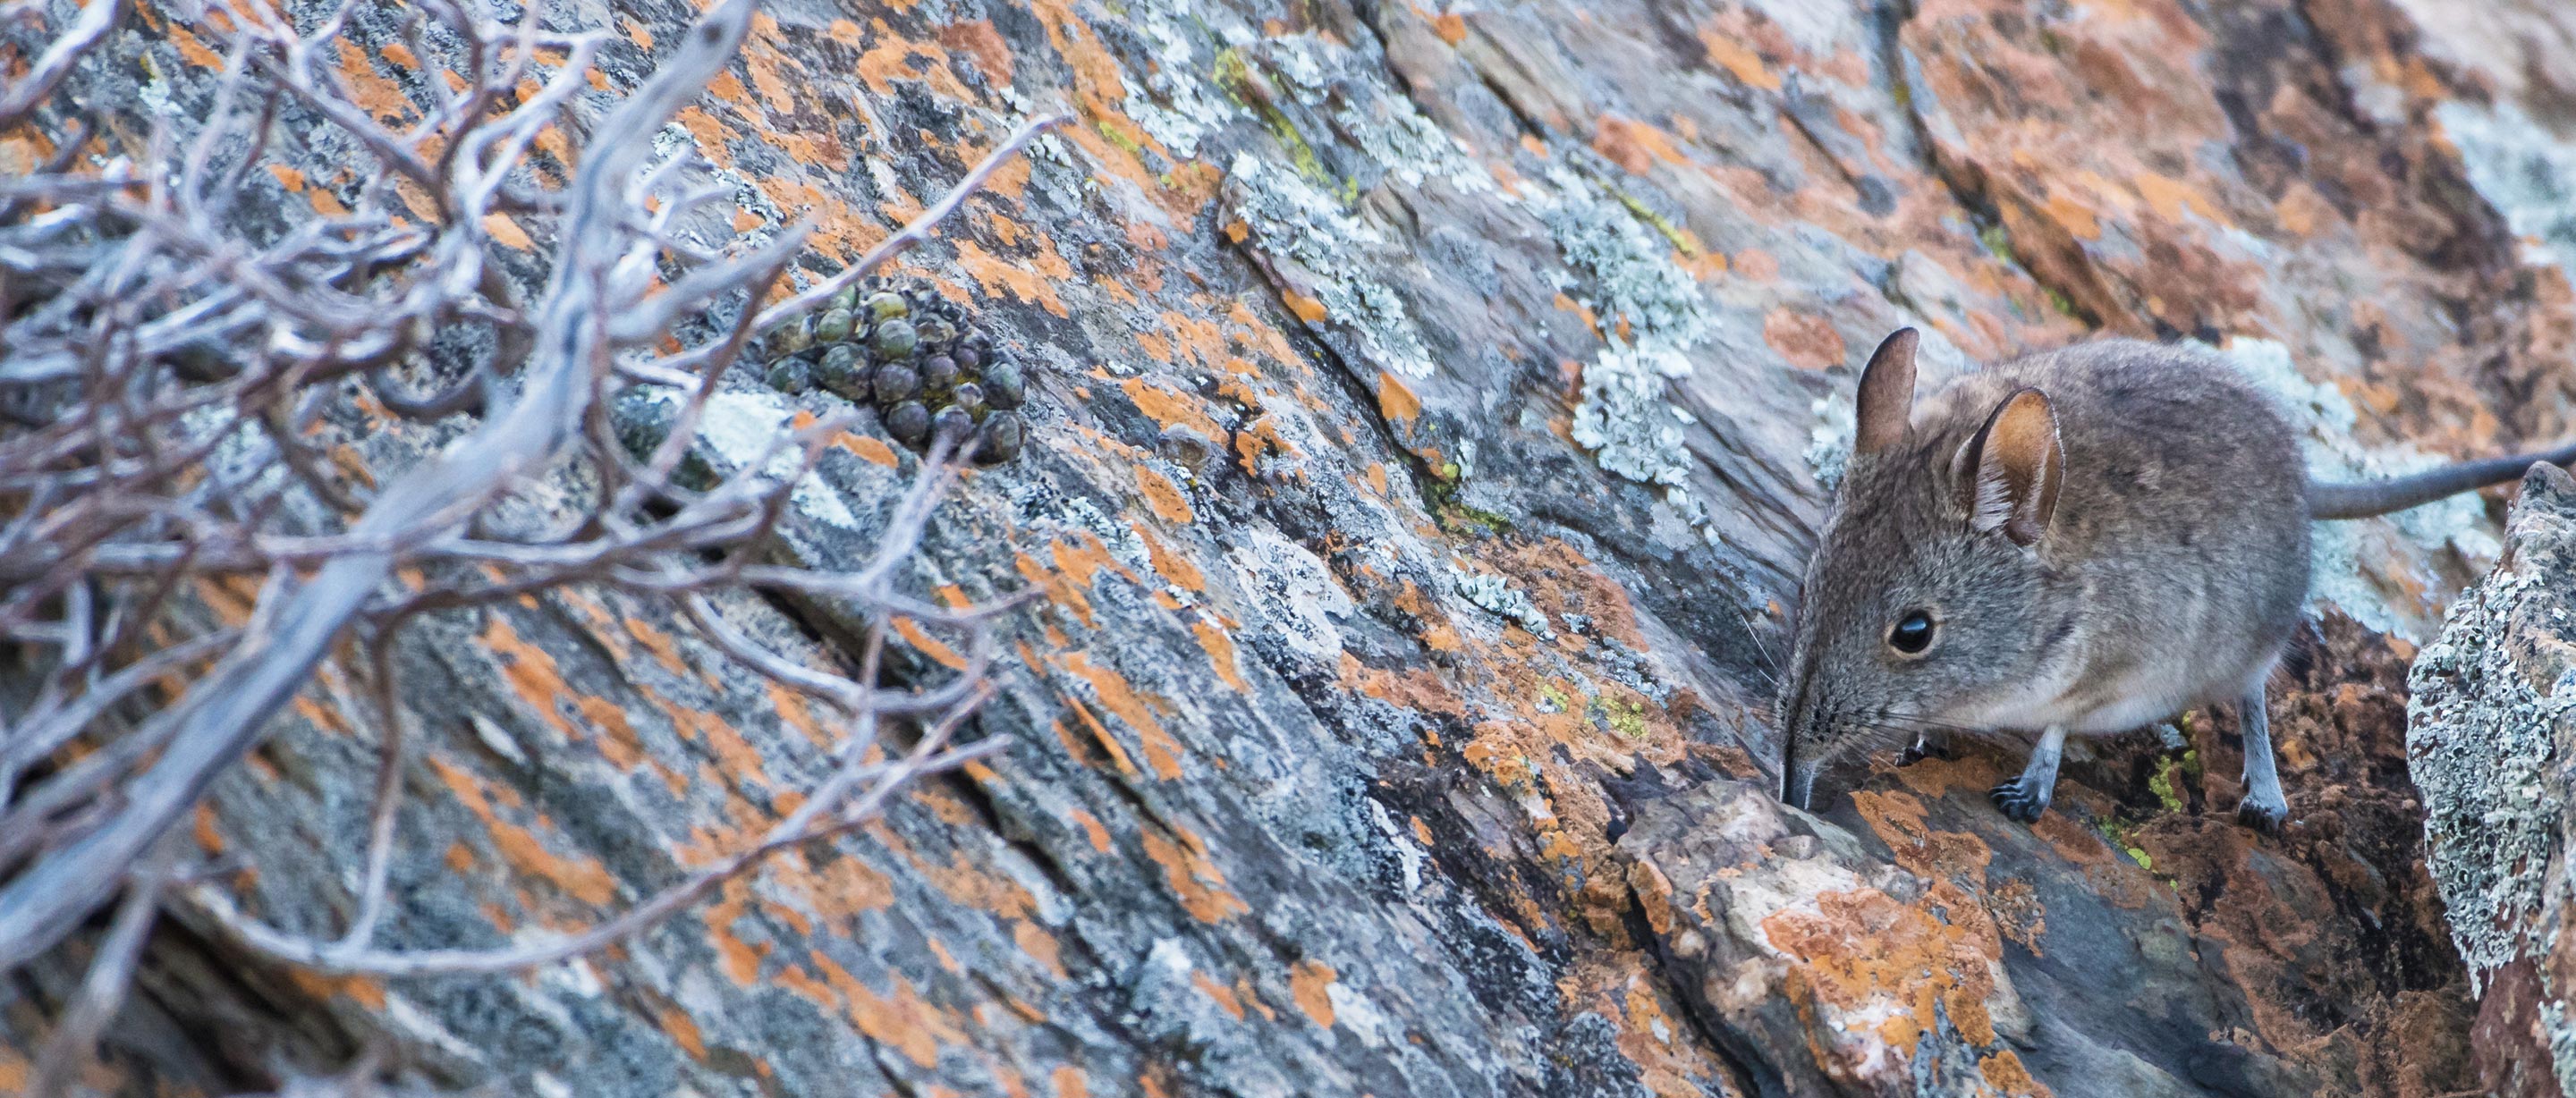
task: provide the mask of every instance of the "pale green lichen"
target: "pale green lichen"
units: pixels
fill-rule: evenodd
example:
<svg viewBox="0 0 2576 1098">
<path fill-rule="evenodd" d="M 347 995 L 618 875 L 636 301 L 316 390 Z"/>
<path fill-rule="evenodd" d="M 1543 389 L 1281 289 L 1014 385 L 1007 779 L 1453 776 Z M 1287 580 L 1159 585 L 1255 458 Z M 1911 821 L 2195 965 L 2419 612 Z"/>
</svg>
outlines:
<svg viewBox="0 0 2576 1098">
<path fill-rule="evenodd" d="M 1341 203 L 1295 172 L 1278 167 L 1248 153 L 1236 156 L 1226 187 L 1232 213 L 1249 228 L 1253 243 L 1270 262 L 1274 273 L 1323 305 L 1325 322 L 1340 326 L 1352 336 L 1366 362 L 1408 379 L 1428 378 L 1432 371 L 1429 352 L 1402 299 L 1391 288 L 1360 273 L 1368 267 L 1359 257 L 1390 245 L 1376 228 L 1350 215 Z"/>
<path fill-rule="evenodd" d="M 1352 49 L 1307 33 L 1261 40 L 1251 53 L 1299 105 L 1329 118 L 1335 131 L 1398 181 L 1417 188 L 1434 177 L 1465 193 L 1487 193 L 1496 189 L 1490 174 L 1468 156 L 1457 139 L 1430 121 L 1401 93 L 1388 88 L 1372 75 L 1379 67 L 1363 62 Z"/>
<path fill-rule="evenodd" d="M 2457 149 L 2471 184 L 2505 219 L 2524 246 L 2526 261 L 2557 266 L 2576 278 L 2576 147 L 2535 123 L 2520 106 L 2509 100 L 2486 105 L 2451 99 L 2438 106 L 2435 112 L 2445 134 Z"/>
<path fill-rule="evenodd" d="M 2524 542 L 2513 561 L 2456 601 L 2439 640 L 2421 651 L 2410 675 L 2408 747 L 2412 777 L 2426 804 L 2429 868 L 2445 905 L 2455 943 L 2474 980 L 2528 953 L 2535 919 L 2553 889 L 2565 889 L 2566 882 L 2544 871 L 2556 846 L 2565 800 L 2561 742 L 2576 741 L 2576 667 L 2549 680 L 2546 667 L 2525 665 L 2555 649 L 2533 642 L 2530 607 L 2557 597 L 2550 586 L 2567 578 L 2542 574 L 2567 558 Z M 2517 512 L 2515 536 L 2528 539 L 2535 518 Z M 2534 686 L 2535 677 L 2553 683 L 2546 692 Z M 2563 517 L 2555 536 L 2566 540 Z"/>
<path fill-rule="evenodd" d="M 1585 366 L 1571 433 L 1605 470 L 1640 483 L 1677 486 L 1686 482 L 1691 460 L 1682 443 L 1687 416 L 1663 398 L 1667 381 L 1691 374 L 1690 352 L 1708 339 L 1714 327 L 1695 279 L 1671 259 L 1671 249 L 1623 203 L 1585 176 L 1561 165 L 1550 169 L 1547 189 L 1532 188 L 1534 210 L 1548 226 L 1567 263 L 1580 275 L 1568 294 L 1590 308 L 1608 346 Z"/>
<path fill-rule="evenodd" d="M 2159 767 L 2150 777 L 2149 788 L 2167 811 L 2179 813 L 2185 809 L 2186 805 L 2182 797 L 2178 793 L 2172 780 L 2172 767 Z"/>
<path fill-rule="evenodd" d="M 2546 1029 L 2548 1046 L 2552 1058 L 2553 1070 L 2562 1094 L 2576 1094 L 2576 1022 L 2571 1022 L 2564 1000 L 2549 1000 L 2540 1004 L 2540 1015 Z"/>
<path fill-rule="evenodd" d="M 1320 186 L 1329 186 L 1340 192 L 1345 203 L 1355 198 L 1350 184 L 1336 181 L 1324 167 L 1313 147 L 1293 120 L 1275 105 L 1272 92 L 1260 75 L 1252 71 L 1241 49 L 1228 49 L 1217 56 L 1213 73 L 1218 85 L 1256 115 L 1265 127 L 1287 152 L 1289 160 L 1308 180 Z"/>
<path fill-rule="evenodd" d="M 1237 109 L 1200 74 L 1207 18 L 1219 18 L 1218 32 L 1242 41 L 1257 37 L 1229 13 L 1202 12 L 1175 0 L 1131 4 L 1123 22 L 1151 45 L 1154 60 L 1123 101 L 1120 108 L 1177 160 L 1197 159 L 1202 141 L 1237 118 Z"/>
<path fill-rule="evenodd" d="M 1651 733 L 1645 719 L 1645 708 L 1642 703 L 1611 697 L 1596 697 L 1590 702 L 1597 723 L 1605 725 L 1620 735 L 1631 740 L 1643 740 Z"/>
<path fill-rule="evenodd" d="M 1552 684 L 1541 686 L 1538 710 L 1543 713 L 1555 713 L 1564 712 L 1569 706 L 1570 698 Z"/>
<path fill-rule="evenodd" d="M 1459 570 L 1454 573 L 1453 585 L 1456 591 L 1474 605 L 1521 626 L 1543 640 L 1555 640 L 1556 633 L 1547 617 L 1524 592 L 1509 586 L 1502 577 L 1487 573 L 1473 573 Z"/>
<path fill-rule="evenodd" d="M 1839 485 L 1846 468 L 1856 433 L 1856 412 L 1853 398 L 1849 394 L 1835 393 L 1815 398 L 1810 407 L 1815 419 L 1810 431 L 1810 443 L 1803 455 L 1822 487 L 1830 492 Z"/>
</svg>

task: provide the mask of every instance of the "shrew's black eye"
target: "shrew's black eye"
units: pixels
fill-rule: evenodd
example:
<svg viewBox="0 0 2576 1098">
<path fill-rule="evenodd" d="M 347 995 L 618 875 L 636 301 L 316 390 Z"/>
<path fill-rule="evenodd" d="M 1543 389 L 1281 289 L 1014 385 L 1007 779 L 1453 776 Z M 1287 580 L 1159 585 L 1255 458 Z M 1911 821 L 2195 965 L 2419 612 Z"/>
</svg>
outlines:
<svg viewBox="0 0 2576 1098">
<path fill-rule="evenodd" d="M 1930 646 L 1936 629 L 1931 618 L 1925 611 L 1915 610 L 1902 615 L 1889 631 L 1887 643 L 1898 652 L 1911 655 L 1923 652 Z"/>
</svg>

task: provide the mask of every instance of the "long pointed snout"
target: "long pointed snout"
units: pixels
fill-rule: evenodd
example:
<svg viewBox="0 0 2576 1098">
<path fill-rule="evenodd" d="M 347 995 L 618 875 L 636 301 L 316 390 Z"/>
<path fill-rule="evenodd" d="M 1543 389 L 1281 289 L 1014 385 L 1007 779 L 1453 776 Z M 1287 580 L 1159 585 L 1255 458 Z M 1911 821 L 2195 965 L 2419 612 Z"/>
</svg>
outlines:
<svg viewBox="0 0 2576 1098">
<path fill-rule="evenodd" d="M 1806 664 L 1806 647 L 1802 642 L 1793 654 L 1793 664 L 1797 669 L 1796 676 L 1787 683 L 1775 711 L 1785 718 L 1778 728 L 1781 740 L 1779 797 L 1784 803 L 1803 809 L 1807 809 L 1822 760 L 1801 747 L 1812 748 L 1818 746 L 1812 741 L 1800 743 L 1816 716 L 1811 710 L 1810 688 L 1815 677 Z"/>
</svg>

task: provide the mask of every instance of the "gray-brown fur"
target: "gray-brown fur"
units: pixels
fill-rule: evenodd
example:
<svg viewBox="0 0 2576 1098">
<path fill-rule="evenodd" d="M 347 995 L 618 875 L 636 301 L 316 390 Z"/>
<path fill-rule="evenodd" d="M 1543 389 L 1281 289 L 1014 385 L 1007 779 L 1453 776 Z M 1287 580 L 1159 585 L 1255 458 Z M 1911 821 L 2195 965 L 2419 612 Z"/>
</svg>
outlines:
<svg viewBox="0 0 2576 1098">
<path fill-rule="evenodd" d="M 1791 661 L 1782 685 L 1785 794 L 1804 805 L 1819 771 L 1906 740 L 1927 751 L 1951 730 L 2041 732 L 2029 769 L 1994 794 L 2007 813 L 2029 821 L 2046 809 L 2063 736 L 2125 732 L 2203 704 L 2238 703 L 2247 719 L 2245 820 L 2269 828 L 2285 813 L 2261 712 L 2263 682 L 2298 622 L 2309 581 L 2310 486 L 2287 423 L 2232 367 L 2202 349 L 2111 339 L 2023 357 L 1964 377 L 1908 406 L 1889 403 L 1912 392 L 1912 335 L 1902 331 L 1879 350 L 1862 385 L 1861 440 L 1806 577 Z M 2417 478 L 2396 488 L 2315 485 L 2343 511 L 2375 501 L 2411 506 L 2422 491 L 2451 482 Z M 1916 655 L 1898 649 L 1897 624 L 1918 609 L 1932 618 L 1931 643 Z"/>
</svg>

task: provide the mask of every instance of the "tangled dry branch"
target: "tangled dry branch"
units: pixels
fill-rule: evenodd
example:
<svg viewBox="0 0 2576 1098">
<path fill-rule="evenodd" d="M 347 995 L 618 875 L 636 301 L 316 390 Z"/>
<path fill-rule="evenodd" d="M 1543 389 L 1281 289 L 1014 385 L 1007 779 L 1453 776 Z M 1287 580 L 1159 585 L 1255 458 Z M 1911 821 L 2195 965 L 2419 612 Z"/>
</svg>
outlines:
<svg viewBox="0 0 2576 1098">
<path fill-rule="evenodd" d="M 20 647 L 0 696 L 0 972 L 28 962 L 112 907 L 103 943 L 40 1068 L 40 1090 L 87 1061 L 157 910 L 178 906 L 252 950 L 307 969 L 399 975 L 508 971 L 571 957 L 647 928 L 773 852 L 843 832 L 870 817 L 903 782 L 981 755 L 951 737 L 984 698 L 993 622 L 1015 599 L 956 609 L 905 596 L 897 583 L 962 455 L 933 450 L 862 569 L 832 574 L 774 563 L 765 551 L 799 481 L 846 422 L 833 419 L 778 434 L 767 454 L 706 486 L 681 475 L 702 411 L 750 338 L 817 306 L 923 238 L 1054 119 L 1024 126 L 926 213 L 838 275 L 795 295 L 778 291 L 806 235 L 800 225 L 754 245 L 710 246 L 685 230 L 690 213 L 730 197 L 687 152 L 656 158 L 654 135 L 732 60 L 757 4 L 728 0 L 713 7 L 643 85 L 594 124 L 560 187 L 532 167 L 542 136 L 569 137 L 605 36 L 547 30 L 542 11 L 485 16 L 464 0 L 415 0 L 402 31 L 412 53 L 462 78 L 425 82 L 414 123 L 389 124 L 354 100 L 326 62 L 347 32 L 351 0 L 298 27 L 269 5 L 218 0 L 195 23 L 224 53 L 202 118 L 156 118 L 142 147 L 116 156 L 55 92 L 87 53 L 110 39 L 124 5 L 102 0 L 83 9 L 0 102 L 0 131 L 33 126 L 58 155 L 0 190 L 0 634 Z M 758 675 L 826 703 L 848 718 L 832 774 L 761 840 L 578 935 L 500 952 L 379 949 L 406 740 L 391 647 L 407 622 L 578 584 L 665 598 L 713 646 Z M 306 941 L 251 919 L 205 874 L 178 863 L 165 839 L 215 779 L 250 751 L 332 651 L 356 640 L 374 696 L 380 771 L 351 921 L 335 941 Z M 839 601 L 871 623 L 855 677 L 818 670 L 764 648 L 717 613 L 710 594 L 745 589 Z M 348 139 L 366 181 L 338 213 L 282 221 L 250 188 L 290 113 Z M 359 407 L 423 423 L 471 422 L 460 438 L 381 486 L 311 438 Z M 972 657 L 949 682 L 918 692 L 879 684 L 886 628 L 897 614 L 965 638 Z M 677 391 L 669 434 L 640 459 L 621 442 L 609 408 L 635 388 Z M 492 226 L 506 218 L 554 245 L 535 301 L 498 265 Z M 182 609 L 209 578 L 256 587 L 246 621 L 187 633 Z M 578 484 L 583 505 L 536 530 L 499 520 L 499 506 L 539 482 Z M 881 725 L 900 718 L 922 734 L 893 761 L 869 761 Z M 662 351 L 691 318 L 731 312 L 729 328 L 672 354 Z"/>
</svg>

